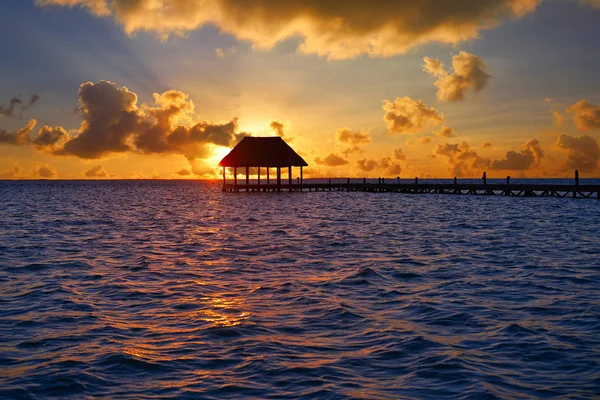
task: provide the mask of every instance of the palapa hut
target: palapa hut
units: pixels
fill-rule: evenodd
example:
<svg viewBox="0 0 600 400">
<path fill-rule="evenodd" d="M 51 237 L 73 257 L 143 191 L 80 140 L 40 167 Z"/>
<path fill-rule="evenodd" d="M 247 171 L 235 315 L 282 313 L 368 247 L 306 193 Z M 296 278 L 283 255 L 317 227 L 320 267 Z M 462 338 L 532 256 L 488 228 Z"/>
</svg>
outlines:
<svg viewBox="0 0 600 400">
<path fill-rule="evenodd" d="M 277 169 L 277 187 L 281 186 L 281 168 L 288 168 L 289 185 L 292 185 L 292 167 L 300 167 L 300 181 L 302 181 L 302 168 L 308 165 L 303 158 L 296 153 L 281 137 L 254 137 L 248 136 L 243 138 L 219 164 L 223 169 L 223 184 L 224 190 L 226 185 L 225 174 L 225 168 L 230 167 L 234 169 L 234 187 L 237 187 L 237 168 L 245 168 L 246 186 L 249 186 L 249 182 L 250 168 L 258 168 L 258 185 L 260 185 L 260 174 L 261 168 L 266 168 L 267 185 L 270 183 L 269 169 L 273 167 Z"/>
</svg>

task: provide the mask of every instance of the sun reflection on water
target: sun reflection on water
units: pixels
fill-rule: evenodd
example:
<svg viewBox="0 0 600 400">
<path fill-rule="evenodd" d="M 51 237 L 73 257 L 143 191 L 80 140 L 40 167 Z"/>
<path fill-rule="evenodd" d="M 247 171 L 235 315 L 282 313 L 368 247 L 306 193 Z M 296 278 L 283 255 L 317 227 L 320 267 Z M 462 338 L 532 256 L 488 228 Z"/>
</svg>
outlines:
<svg viewBox="0 0 600 400">
<path fill-rule="evenodd" d="M 209 308 L 200 311 L 201 319 L 215 326 L 231 327 L 239 325 L 250 317 L 251 313 L 247 311 L 243 311 L 244 302 L 237 299 L 228 299 L 216 297 L 202 297 L 201 300 L 207 304 Z"/>
</svg>

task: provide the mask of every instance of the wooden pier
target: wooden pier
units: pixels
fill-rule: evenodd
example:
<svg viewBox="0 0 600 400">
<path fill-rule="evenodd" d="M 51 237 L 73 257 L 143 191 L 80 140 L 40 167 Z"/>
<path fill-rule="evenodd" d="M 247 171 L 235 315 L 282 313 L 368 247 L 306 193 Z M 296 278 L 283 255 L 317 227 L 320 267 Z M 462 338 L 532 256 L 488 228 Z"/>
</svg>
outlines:
<svg viewBox="0 0 600 400">
<path fill-rule="evenodd" d="M 531 197 L 552 197 L 593 198 L 600 199 L 600 185 L 531 184 L 450 183 L 403 183 L 379 181 L 374 183 L 367 182 L 362 179 L 358 182 L 352 182 L 349 178 L 346 182 L 306 183 L 306 182 L 290 184 L 253 184 L 225 183 L 222 191 L 231 192 L 309 192 L 338 191 L 361 192 L 392 192 L 412 194 L 428 194 L 483 195 L 497 195 Z"/>
</svg>

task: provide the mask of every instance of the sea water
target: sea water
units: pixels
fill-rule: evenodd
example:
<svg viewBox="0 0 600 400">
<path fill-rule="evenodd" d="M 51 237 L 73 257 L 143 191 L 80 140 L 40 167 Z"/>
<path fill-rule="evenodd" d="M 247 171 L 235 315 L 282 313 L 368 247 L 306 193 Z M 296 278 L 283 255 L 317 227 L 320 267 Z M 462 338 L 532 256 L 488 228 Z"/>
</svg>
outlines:
<svg viewBox="0 0 600 400">
<path fill-rule="evenodd" d="M 42 181 L 34 182 L 0 182 L 0 398 L 291 398 L 598 398 L 600 391 L 600 201 L 593 199 L 342 192 L 296 193 L 222 193 L 219 182 L 185 181 Z"/>
</svg>

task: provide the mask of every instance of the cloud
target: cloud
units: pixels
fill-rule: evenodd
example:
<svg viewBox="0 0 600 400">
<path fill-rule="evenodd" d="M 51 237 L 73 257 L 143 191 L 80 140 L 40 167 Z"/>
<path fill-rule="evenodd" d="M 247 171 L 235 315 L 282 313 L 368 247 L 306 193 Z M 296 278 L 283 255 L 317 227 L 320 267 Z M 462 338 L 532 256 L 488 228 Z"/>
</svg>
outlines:
<svg viewBox="0 0 600 400">
<path fill-rule="evenodd" d="M 336 133 L 336 141 L 340 143 L 354 146 L 367 144 L 371 142 L 371 137 L 369 132 L 363 129 L 355 132 L 348 128 L 341 128 Z"/>
<path fill-rule="evenodd" d="M 545 155 L 538 140 L 534 139 L 524 144 L 522 149 L 518 152 L 512 151 L 508 151 L 503 159 L 499 160 L 491 160 L 480 156 L 476 151 L 472 150 L 469 144 L 465 142 L 458 144 L 438 144 L 434 150 L 434 156 L 446 156 L 450 165 L 449 172 L 454 176 L 474 176 L 479 174 L 487 169 L 498 170 L 517 170 L 521 171 L 530 169 L 539 166 Z"/>
<path fill-rule="evenodd" d="M 237 49 L 233 46 L 227 49 L 218 48 L 214 50 L 217 57 L 223 59 L 227 57 L 232 56 L 236 54 L 237 50 Z"/>
<path fill-rule="evenodd" d="M 83 173 L 85 176 L 91 178 L 103 178 L 108 177 L 108 174 L 102 165 L 98 164 Z"/>
<path fill-rule="evenodd" d="M 140 117 L 137 102 L 137 95 L 124 87 L 118 88 L 113 83 L 106 81 L 101 81 L 97 83 L 88 82 L 81 85 L 79 89 L 79 101 L 81 105 L 81 112 L 84 119 L 79 130 L 79 134 L 65 143 L 64 148 L 56 154 L 71 155 L 88 159 L 100 158 L 109 154 L 126 152 L 132 150 L 128 142 L 129 138 L 140 129 Z"/>
<path fill-rule="evenodd" d="M 539 166 L 542 158 L 544 158 L 544 153 L 541 148 L 538 140 L 534 139 L 529 141 L 525 144 L 523 149 L 518 152 L 512 151 L 508 151 L 504 159 L 491 161 L 491 169 L 498 170 L 527 170 L 535 166 Z"/>
<path fill-rule="evenodd" d="M 399 148 L 393 150 L 393 155 L 396 160 L 402 161 L 406 161 L 406 156 L 401 148 Z"/>
<path fill-rule="evenodd" d="M 424 61 L 423 70 L 428 73 L 434 76 L 439 77 L 443 77 L 448 75 L 444 67 L 443 62 L 436 58 L 424 57 Z"/>
<path fill-rule="evenodd" d="M 573 121 L 576 127 L 581 131 L 585 131 L 600 128 L 600 107 L 586 100 L 581 100 L 567 109 L 568 112 L 572 114 Z"/>
<path fill-rule="evenodd" d="M 569 136 L 571 135 L 562 134 L 557 138 L 556 146 L 567 153 L 567 159 L 564 168 L 566 170 L 570 170 L 577 169 L 584 172 L 591 172 L 599 166 L 600 156 L 600 147 L 597 140 L 587 135 Z"/>
<path fill-rule="evenodd" d="M 39 149 L 47 149 L 54 150 L 56 146 L 60 146 L 62 144 L 66 141 L 68 137 L 68 133 L 61 127 L 56 127 L 44 126 L 40 128 L 36 136 L 30 139 L 31 144 Z"/>
<path fill-rule="evenodd" d="M 106 81 L 95 83 L 89 82 L 82 84 L 79 90 L 79 100 L 83 122 L 73 137 L 67 140 L 67 132 L 61 127 L 53 128 L 43 127 L 32 142 L 39 147 L 46 146 L 55 146 L 65 140 L 64 145 L 53 150 L 55 155 L 72 156 L 87 159 L 98 159 L 114 153 L 134 152 L 144 154 L 179 154 L 184 156 L 191 162 L 197 158 L 205 158 L 211 155 L 214 146 L 228 147 L 238 142 L 246 133 L 238 132 L 237 117 L 224 124 L 213 124 L 203 121 L 196 123 L 192 122 L 197 118 L 194 104 L 185 93 L 173 89 L 160 94 L 154 94 L 154 105 L 138 104 L 137 95 L 124 87 L 118 87 L 113 83 Z"/>
<path fill-rule="evenodd" d="M 14 164 L 12 168 L 7 171 L 3 173 L 0 173 L 0 178 L 5 179 L 19 179 L 21 176 L 23 170 L 22 169 L 18 164 Z"/>
<path fill-rule="evenodd" d="M 30 107 L 35 105 L 40 98 L 40 96 L 36 93 L 32 94 L 27 102 L 22 101 L 21 98 L 16 96 L 10 99 L 7 104 L 0 105 L 0 117 L 16 118 L 20 118 L 25 110 L 26 110 Z"/>
<path fill-rule="evenodd" d="M 334 167 L 346 165 L 350 162 L 347 160 L 331 152 L 328 156 L 323 159 L 319 157 L 315 158 L 315 162 L 319 165 L 322 165 L 330 167 Z"/>
<path fill-rule="evenodd" d="M 553 116 L 555 125 L 557 128 L 561 128 L 563 126 L 566 119 L 566 117 L 558 110 L 553 110 Z"/>
<path fill-rule="evenodd" d="M 481 148 L 484 149 L 492 147 L 492 143 L 490 142 L 484 142 L 483 144 L 482 142 Z"/>
<path fill-rule="evenodd" d="M 434 155 L 447 157 L 450 165 L 448 171 L 454 176 L 460 177 L 469 176 L 473 176 L 477 174 L 490 166 L 490 160 L 481 157 L 474 151 L 470 147 L 465 141 L 460 144 L 452 144 L 446 143 L 437 145 L 434 150 Z"/>
<path fill-rule="evenodd" d="M 581 4 L 592 6 L 590 7 L 600 8 L 600 0 L 579 0 Z"/>
<path fill-rule="evenodd" d="M 421 137 L 416 140 L 408 140 L 407 143 L 410 146 L 420 146 L 429 144 L 432 142 L 432 138 L 428 136 L 424 136 L 422 137 Z"/>
<path fill-rule="evenodd" d="M 58 174 L 55 168 L 49 165 L 45 164 L 41 165 L 36 165 L 33 170 L 33 177 L 48 179 L 55 178 Z"/>
<path fill-rule="evenodd" d="M 288 135 L 286 135 L 285 130 L 285 123 L 279 120 L 272 120 L 269 125 L 270 129 L 278 136 L 285 140 L 286 142 L 290 143 L 292 142 L 294 138 Z"/>
<path fill-rule="evenodd" d="M 444 69 L 443 64 L 440 60 L 433 58 L 425 57 L 423 70 L 439 79 L 434 83 L 438 87 L 437 98 L 440 101 L 456 102 L 464 99 L 467 92 L 472 91 L 476 93 L 482 90 L 487 84 L 491 76 L 487 72 L 487 66 L 481 57 L 460 50 L 459 54 L 454 56 L 452 60 L 453 73 L 449 73 Z"/>
<path fill-rule="evenodd" d="M 478 37 L 480 31 L 492 28 L 508 19 L 519 18 L 535 10 L 540 0 L 456 0 L 450 8 L 446 0 L 380 0 L 376 6 L 360 0 L 346 1 L 342 7 L 338 2 L 317 0 L 293 0 L 282 2 L 278 0 L 257 0 L 250 2 L 231 0 L 192 1 L 182 0 L 36 0 L 39 5 L 83 6 L 95 15 L 102 16 L 111 15 L 130 34 L 140 31 L 152 31 L 165 40 L 171 33 L 180 35 L 207 25 L 214 25 L 222 32 L 234 35 L 238 40 L 247 40 L 259 49 L 269 49 L 288 38 L 298 38 L 300 43 L 298 52 L 309 54 L 315 54 L 332 59 L 346 59 L 365 54 L 371 57 L 386 57 L 404 53 L 411 48 L 429 42 L 453 44 Z"/>
<path fill-rule="evenodd" d="M 434 134 L 441 137 L 448 138 L 456 137 L 457 136 L 452 128 L 450 128 L 444 125 L 443 124 L 439 130 L 434 131 Z"/>
<path fill-rule="evenodd" d="M 248 133 L 238 132 L 237 117 L 223 124 L 215 124 L 204 121 L 197 122 L 199 118 L 195 111 L 195 106 L 187 94 L 172 89 L 161 94 L 154 94 L 154 105 L 143 104 L 139 105 L 137 95 L 124 87 L 119 87 L 111 82 L 102 80 L 97 83 L 88 82 L 81 85 L 79 89 L 79 109 L 83 119 L 80 128 L 69 133 L 62 127 L 43 126 L 35 135 L 31 135 L 37 121 L 32 119 L 24 128 L 11 132 L 0 130 L 0 143 L 19 145 L 30 145 L 39 150 L 43 150 L 59 156 L 73 156 L 85 159 L 98 159 L 116 153 L 133 152 L 143 154 L 179 154 L 187 158 L 192 169 L 207 171 L 209 167 L 195 163 L 197 158 L 204 159 L 212 156 L 215 146 L 229 147 L 238 143 Z M 38 100 L 32 97 L 31 104 Z"/>
<path fill-rule="evenodd" d="M 192 173 L 189 169 L 185 169 L 185 168 L 176 172 L 178 175 L 183 176 L 188 176 L 192 174 Z"/>
<path fill-rule="evenodd" d="M 0 143 L 3 143 L 17 145 L 21 145 L 25 144 L 29 142 L 29 137 L 35 126 L 37 122 L 35 119 L 31 119 L 26 126 L 16 131 L 12 132 L 8 132 L 4 129 L 0 129 Z"/>
<path fill-rule="evenodd" d="M 372 159 L 362 159 L 357 161 L 357 166 L 361 171 L 366 172 L 371 172 L 375 170 L 379 170 L 388 175 L 400 175 L 402 168 L 400 164 L 396 162 L 390 157 L 385 157 L 378 160 Z"/>
<path fill-rule="evenodd" d="M 407 96 L 402 98 L 398 98 L 392 102 L 385 99 L 382 109 L 386 112 L 384 118 L 388 126 L 388 132 L 390 135 L 401 134 L 417 134 L 425 132 L 433 126 L 441 125 L 445 117 L 434 108 L 428 106 L 421 100 L 414 100 Z"/>
</svg>

